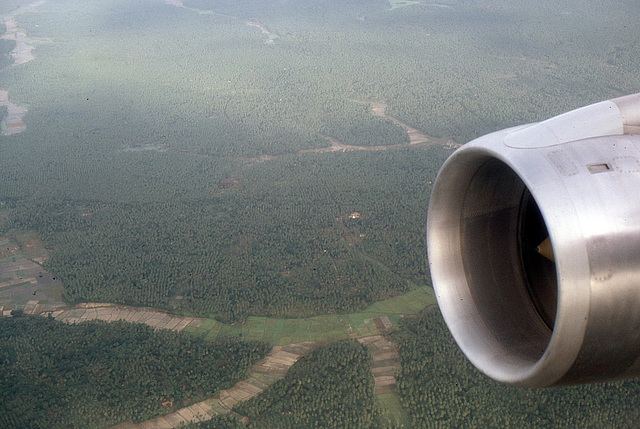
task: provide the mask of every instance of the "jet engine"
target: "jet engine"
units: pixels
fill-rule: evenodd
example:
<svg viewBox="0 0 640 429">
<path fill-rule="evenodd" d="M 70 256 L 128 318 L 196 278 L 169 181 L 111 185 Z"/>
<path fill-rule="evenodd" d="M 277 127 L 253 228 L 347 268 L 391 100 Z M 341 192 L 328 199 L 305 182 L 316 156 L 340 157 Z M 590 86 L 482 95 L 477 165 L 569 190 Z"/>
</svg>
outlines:
<svg viewBox="0 0 640 429">
<path fill-rule="evenodd" d="M 433 283 L 439 306 L 452 335 L 466 356 L 481 372 L 500 382 L 525 387 L 539 387 L 584 383 L 640 376 L 640 93 L 583 107 L 538 123 L 511 128 L 483 136 L 459 148 L 442 166 L 432 191 L 427 226 L 428 255 Z"/>
</svg>

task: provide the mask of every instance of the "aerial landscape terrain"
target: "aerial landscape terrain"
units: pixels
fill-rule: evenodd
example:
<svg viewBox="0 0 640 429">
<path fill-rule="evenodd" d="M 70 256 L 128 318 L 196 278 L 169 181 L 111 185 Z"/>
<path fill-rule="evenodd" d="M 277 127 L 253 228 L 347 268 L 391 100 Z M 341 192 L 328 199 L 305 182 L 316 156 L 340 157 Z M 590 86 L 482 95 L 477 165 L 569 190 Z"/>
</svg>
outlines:
<svg viewBox="0 0 640 429">
<path fill-rule="evenodd" d="M 425 226 L 431 187 L 444 160 L 458 147 L 476 137 L 506 127 L 539 121 L 576 107 L 640 91 L 640 4 L 634 1 L 416 0 L 4 0 L 0 5 L 0 419 L 1 428 L 228 428 L 633 427 L 640 416 L 639 380 L 537 390 L 510 388 L 484 377 L 466 361 L 449 334 L 436 305 L 426 253 Z"/>
</svg>

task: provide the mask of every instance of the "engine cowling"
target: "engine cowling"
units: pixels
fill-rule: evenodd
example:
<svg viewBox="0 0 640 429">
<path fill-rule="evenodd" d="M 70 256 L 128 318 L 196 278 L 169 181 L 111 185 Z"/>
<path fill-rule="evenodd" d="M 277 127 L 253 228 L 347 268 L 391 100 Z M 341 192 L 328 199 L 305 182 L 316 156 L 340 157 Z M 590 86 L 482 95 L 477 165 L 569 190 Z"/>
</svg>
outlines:
<svg viewBox="0 0 640 429">
<path fill-rule="evenodd" d="M 427 225 L 427 244 L 432 279 L 439 306 L 452 335 L 468 359 L 481 371 L 493 379 L 512 385 L 535 387 L 593 382 L 640 375 L 640 93 L 587 106 L 541 122 L 500 131 L 479 138 L 458 149 L 444 164 L 433 187 Z"/>
</svg>

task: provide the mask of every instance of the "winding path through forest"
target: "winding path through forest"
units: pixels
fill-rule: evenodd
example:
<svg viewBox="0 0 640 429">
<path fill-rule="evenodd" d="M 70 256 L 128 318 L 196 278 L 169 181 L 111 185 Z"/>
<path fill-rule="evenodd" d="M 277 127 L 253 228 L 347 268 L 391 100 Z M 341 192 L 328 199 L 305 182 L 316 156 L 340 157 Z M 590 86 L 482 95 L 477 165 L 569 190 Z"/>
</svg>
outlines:
<svg viewBox="0 0 640 429">
<path fill-rule="evenodd" d="M 389 120 L 402 128 L 408 133 L 409 139 L 409 144 L 404 144 L 369 146 L 361 146 L 347 145 L 332 137 L 325 135 L 321 136 L 330 142 L 332 146 L 313 149 L 305 149 L 298 151 L 299 154 L 308 153 L 320 153 L 341 151 L 345 152 L 358 150 L 373 151 L 385 150 L 396 147 L 424 144 L 433 145 L 442 145 L 449 148 L 455 148 L 461 145 L 449 139 L 439 138 L 429 136 L 393 117 L 386 114 L 387 104 L 381 102 L 357 101 L 361 103 L 369 104 L 373 115 Z M 268 36 L 275 36 L 275 34 L 262 24 L 255 20 L 245 20 L 241 18 L 228 15 L 224 15 L 244 22 L 248 25 L 260 29 L 262 33 Z M 192 10 L 199 13 L 213 13 L 221 15 L 211 10 L 205 10 L 190 8 L 183 5 L 183 0 L 164 0 L 166 4 L 181 8 Z M 271 159 L 277 158 L 277 156 L 263 156 L 252 158 L 245 158 L 251 165 Z M 419 3 L 417 2 L 397 2 L 391 1 L 392 10 L 394 8 Z M 272 37 L 267 42 L 273 42 Z"/>
<path fill-rule="evenodd" d="M 303 149 L 298 151 L 297 154 L 314 153 L 319 153 L 357 151 L 378 151 L 401 147 L 421 145 L 431 146 L 432 145 L 441 145 L 449 149 L 454 149 L 462 146 L 451 139 L 440 138 L 429 136 L 393 117 L 386 114 L 387 104 L 378 102 L 361 102 L 370 104 L 372 115 L 381 117 L 393 122 L 402 128 L 408 133 L 409 139 L 409 143 L 405 143 L 389 145 L 367 146 L 346 145 L 335 138 L 327 135 L 320 135 L 331 143 L 331 146 L 312 149 Z M 246 166 L 251 166 L 266 161 L 279 158 L 286 155 L 260 155 L 262 156 L 247 158 L 239 158 L 239 160 L 246 162 Z"/>
<path fill-rule="evenodd" d="M 460 147 L 461 145 L 450 139 L 429 136 L 386 113 L 387 104 L 378 102 L 363 102 L 371 105 L 371 114 L 391 121 L 405 130 L 409 137 L 409 143 L 404 143 L 388 145 L 366 146 L 348 145 L 331 136 L 321 134 L 322 137 L 331 143 L 329 147 L 325 147 L 310 149 L 303 149 L 296 152 L 297 154 L 339 152 L 356 151 L 379 151 L 402 147 L 422 145 L 428 146 L 435 145 L 441 145 L 449 149 L 454 149 Z M 154 150 L 158 152 L 176 152 L 185 153 L 201 157 L 208 157 L 208 155 L 199 154 L 193 151 L 172 147 L 156 145 L 143 148 L 129 148 L 124 151 L 135 152 L 145 150 Z M 262 155 L 255 157 L 241 157 L 236 159 L 245 162 L 246 167 L 285 156 L 285 155 Z"/>
<path fill-rule="evenodd" d="M 386 110 L 388 106 L 386 103 L 374 102 L 368 102 L 371 106 L 371 112 L 374 116 L 378 116 L 391 121 L 403 128 L 408 134 L 410 140 L 409 145 L 414 145 L 426 143 L 432 144 L 455 145 L 456 143 L 450 140 L 437 138 L 425 135 L 418 130 L 393 117 L 386 114 Z"/>
<path fill-rule="evenodd" d="M 405 143 L 389 145 L 367 146 L 363 146 L 347 145 L 332 137 L 325 135 L 320 136 L 331 142 L 331 146 L 322 148 L 301 150 L 297 153 L 319 153 L 341 151 L 352 151 L 356 150 L 367 151 L 372 151 L 387 150 L 393 148 L 417 145 L 442 145 L 448 148 L 455 148 L 461 146 L 450 139 L 437 138 L 427 135 L 397 119 L 386 114 L 387 104 L 378 102 L 363 102 L 371 105 L 371 114 L 394 122 L 408 133 L 409 139 L 409 143 Z"/>
<path fill-rule="evenodd" d="M 213 14 L 221 16 L 225 16 L 231 18 L 241 21 L 245 23 L 249 26 L 255 27 L 261 30 L 264 35 L 269 36 L 269 38 L 266 42 L 270 44 L 274 42 L 274 41 L 278 36 L 272 32 L 265 26 L 257 21 L 253 20 L 248 20 L 235 16 L 219 13 L 212 10 L 198 9 L 199 8 L 188 7 L 184 5 L 183 0 L 163 0 L 166 4 L 180 8 L 190 10 L 199 14 Z"/>
<path fill-rule="evenodd" d="M 248 377 L 227 390 L 223 390 L 218 397 L 209 399 L 178 410 L 165 416 L 139 423 L 127 422 L 116 425 L 111 429 L 144 429 L 161 428 L 166 429 L 183 427 L 189 423 L 208 421 L 216 415 L 226 414 L 230 412 L 235 404 L 246 401 L 258 395 L 265 389 L 276 381 L 282 379 L 293 364 L 312 350 L 316 343 L 291 343 L 285 346 L 275 346 L 264 358 L 253 365 Z M 366 346 L 372 354 L 372 372 L 374 376 L 376 394 L 395 392 L 395 375 L 401 368 L 400 357 L 394 344 L 381 335 L 359 338 L 358 341 Z"/>
</svg>

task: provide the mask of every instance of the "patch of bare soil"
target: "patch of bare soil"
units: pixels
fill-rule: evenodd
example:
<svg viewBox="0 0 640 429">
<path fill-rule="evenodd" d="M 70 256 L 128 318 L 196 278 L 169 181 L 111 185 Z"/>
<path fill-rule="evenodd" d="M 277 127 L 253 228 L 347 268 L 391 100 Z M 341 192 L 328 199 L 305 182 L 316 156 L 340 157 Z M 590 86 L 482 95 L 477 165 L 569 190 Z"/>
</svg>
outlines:
<svg viewBox="0 0 640 429">
<path fill-rule="evenodd" d="M 272 33 L 263 25 L 258 22 L 249 20 L 245 22 L 247 25 L 255 27 L 260 29 L 264 35 L 271 35 Z"/>
<path fill-rule="evenodd" d="M 401 359 L 395 345 L 390 341 L 381 335 L 359 338 L 358 341 L 366 346 L 372 354 L 372 371 L 375 383 L 374 392 L 378 394 L 390 393 L 395 392 L 395 386 L 397 381 L 395 376 L 401 370 Z M 386 325 L 391 323 L 380 319 L 380 323 Z"/>
<path fill-rule="evenodd" d="M 371 108 L 371 113 L 375 116 L 381 117 L 391 121 L 398 125 L 406 131 L 407 131 L 410 141 L 409 145 L 428 144 L 434 145 L 435 144 L 440 144 L 449 147 L 455 147 L 456 143 L 451 140 L 432 137 L 422 133 L 418 130 L 393 117 L 386 114 L 387 103 L 370 102 Z"/>
</svg>

